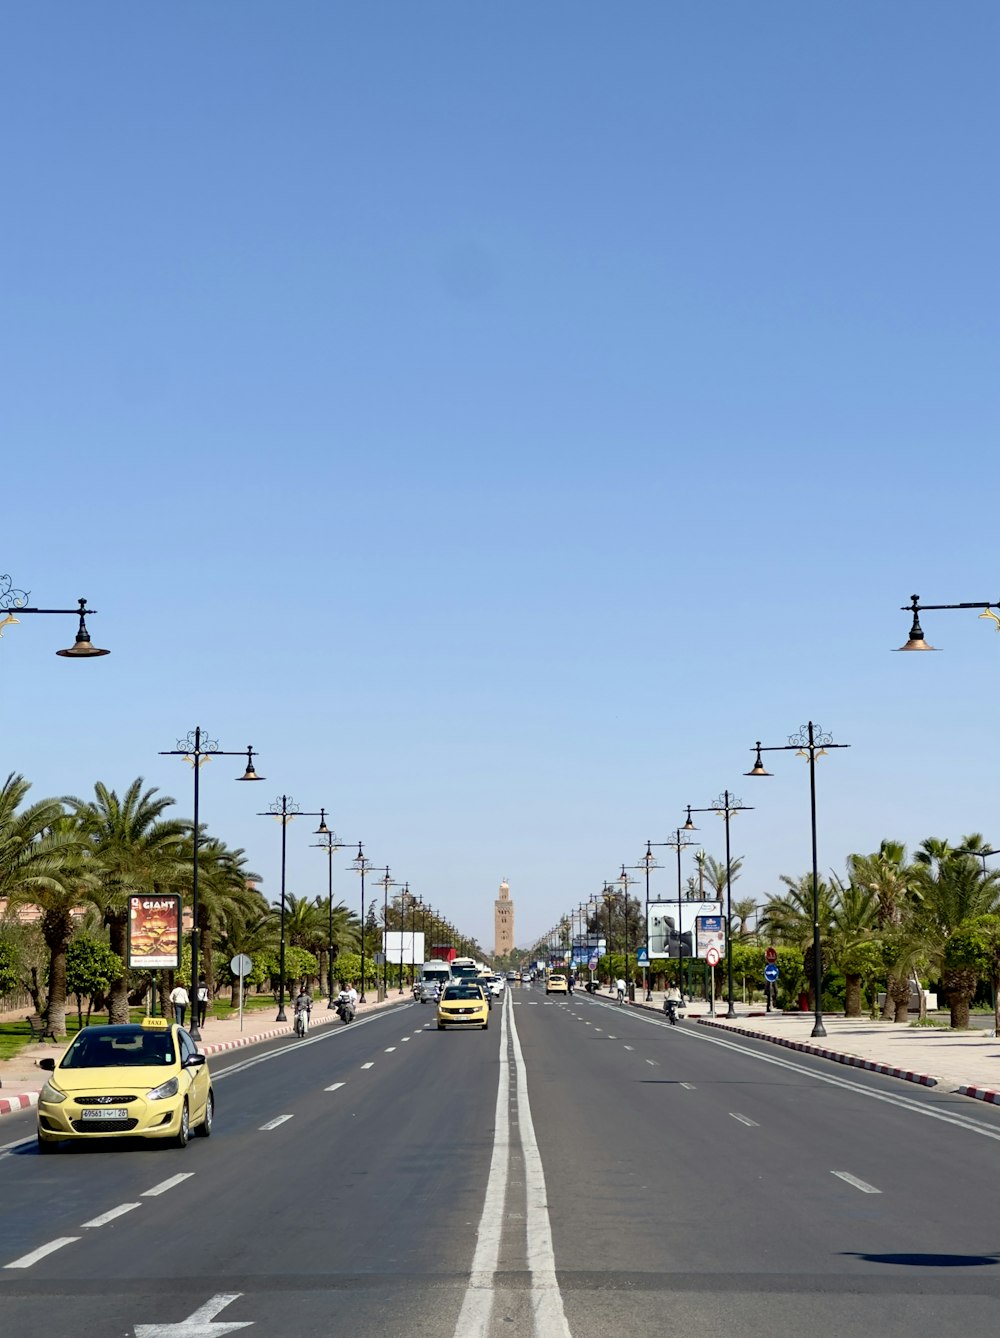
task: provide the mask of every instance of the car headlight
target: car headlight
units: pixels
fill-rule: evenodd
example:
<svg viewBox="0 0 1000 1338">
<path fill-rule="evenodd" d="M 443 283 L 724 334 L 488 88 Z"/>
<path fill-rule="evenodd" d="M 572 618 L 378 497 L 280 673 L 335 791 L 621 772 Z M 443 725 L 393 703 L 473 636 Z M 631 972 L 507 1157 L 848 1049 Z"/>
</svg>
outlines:
<svg viewBox="0 0 1000 1338">
<path fill-rule="evenodd" d="M 55 1104 L 60 1103 L 66 1100 L 66 1094 L 56 1087 L 51 1081 L 47 1081 L 42 1088 L 39 1099 L 44 1103 Z"/>
<path fill-rule="evenodd" d="M 172 1097 L 176 1095 L 179 1089 L 179 1079 L 175 1076 L 147 1093 L 147 1099 L 151 1101 L 155 1101 Z"/>
</svg>

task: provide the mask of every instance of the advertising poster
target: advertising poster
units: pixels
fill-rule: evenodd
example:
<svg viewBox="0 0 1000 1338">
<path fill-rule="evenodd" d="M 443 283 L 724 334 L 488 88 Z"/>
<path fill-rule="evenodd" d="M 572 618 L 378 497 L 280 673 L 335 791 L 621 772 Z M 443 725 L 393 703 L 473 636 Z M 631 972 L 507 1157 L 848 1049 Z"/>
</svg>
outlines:
<svg viewBox="0 0 1000 1338">
<path fill-rule="evenodd" d="M 138 895 L 129 897 L 128 969 L 177 970 L 180 965 L 181 924 L 181 896 L 171 895 Z"/>
<path fill-rule="evenodd" d="M 722 906 L 719 900 L 675 901 L 650 902 L 648 909 L 647 939 L 650 959 L 679 958 L 681 942 L 684 957 L 701 955 L 695 950 L 694 940 L 697 922 L 701 917 L 722 917 Z"/>
<path fill-rule="evenodd" d="M 725 954 L 725 918 L 719 913 L 718 915 L 705 915 L 698 918 L 696 938 L 696 951 L 695 955 L 699 958 L 704 959 L 707 951 L 714 946 L 719 953 L 721 959 Z"/>
<path fill-rule="evenodd" d="M 396 965 L 421 965 L 424 960 L 425 945 L 423 931 L 383 931 L 383 953 L 388 963 Z"/>
</svg>

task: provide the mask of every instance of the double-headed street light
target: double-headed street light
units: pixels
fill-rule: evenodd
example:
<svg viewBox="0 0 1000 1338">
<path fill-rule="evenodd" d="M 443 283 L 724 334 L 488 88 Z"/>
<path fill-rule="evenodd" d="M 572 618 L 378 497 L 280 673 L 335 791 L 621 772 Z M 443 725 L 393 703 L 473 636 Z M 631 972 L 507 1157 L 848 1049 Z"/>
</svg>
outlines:
<svg viewBox="0 0 1000 1338">
<path fill-rule="evenodd" d="M 851 745 L 833 743 L 832 735 L 823 732 L 819 726 L 810 721 L 794 735 L 789 736 L 787 745 L 764 747 L 758 739 L 755 745 L 756 757 L 754 766 L 746 775 L 753 777 L 764 777 L 772 775 L 763 766 L 761 755 L 762 751 L 791 751 L 807 760 L 809 765 L 812 856 L 813 948 L 814 1026 L 810 1036 L 824 1038 L 827 1034 L 823 1023 L 822 1004 L 822 968 L 818 881 L 815 762 L 832 748 L 846 748 Z"/>
<path fill-rule="evenodd" d="M 199 949 L 199 849 L 201 832 L 200 827 L 200 774 L 202 765 L 214 756 L 243 756 L 245 751 L 247 761 L 244 774 L 236 779 L 240 781 L 258 781 L 266 779 L 256 774 L 253 763 L 254 751 L 251 746 L 237 751 L 221 750 L 217 741 L 210 738 L 198 726 L 183 739 L 179 740 L 174 750 L 161 751 L 158 755 L 179 756 L 192 765 L 194 788 L 192 889 L 191 965 L 192 1002 L 190 1036 L 197 1041 L 201 1039 L 198 1021 L 197 992 L 200 968 Z"/>
<path fill-rule="evenodd" d="M 329 832 L 325 819 L 325 810 L 305 812 L 287 795 L 281 795 L 273 801 L 268 810 L 259 814 L 277 819 L 281 825 L 280 929 L 279 970 L 279 991 L 278 1012 L 275 1020 L 279 1022 L 287 1021 L 284 1009 L 286 944 L 285 935 L 286 899 L 286 839 L 288 823 L 296 816 L 318 816 L 322 821 L 314 834 L 324 836 Z"/>
<path fill-rule="evenodd" d="M 313 844 L 315 848 L 324 849 L 328 858 L 328 976 L 328 1009 L 335 1009 L 334 992 L 334 953 L 333 930 L 333 898 L 332 860 L 335 852 L 345 848 L 345 843 L 339 839 L 332 830 L 326 830 L 324 840 Z M 326 825 L 324 817 L 321 827 Z"/>
<path fill-rule="evenodd" d="M 383 887 L 384 900 L 383 909 L 383 971 L 382 998 L 387 997 L 388 955 L 388 888 L 400 885 L 391 879 L 389 866 L 385 866 L 383 875 L 375 881 Z"/>
<path fill-rule="evenodd" d="M 908 639 L 902 646 L 893 649 L 901 652 L 920 651 L 935 651 L 939 649 L 930 645 L 925 641 L 919 618 L 920 611 L 931 610 L 952 610 L 981 609 L 980 618 L 992 620 L 1000 632 L 1000 616 L 992 611 L 1000 608 L 1000 602 L 982 601 L 963 602 L 954 604 L 932 605 L 920 604 L 918 594 L 913 594 L 909 605 L 901 607 L 902 611 L 912 613 L 912 621 Z"/>
<path fill-rule="evenodd" d="M 622 888 L 624 903 L 624 950 L 626 994 L 630 1001 L 634 998 L 634 992 L 631 980 L 629 957 L 628 916 L 629 888 L 639 881 L 630 877 L 623 863 L 617 880 Z"/>
<path fill-rule="evenodd" d="M 643 968 L 643 990 L 646 1001 L 651 1000 L 651 978 L 649 954 L 649 927 L 650 875 L 651 871 L 659 866 L 652 852 L 652 845 L 661 845 L 647 840 L 647 848 L 638 865 L 629 867 L 645 873 L 645 914 L 644 939 L 647 961 Z"/>
<path fill-rule="evenodd" d="M 691 819 L 692 812 L 713 812 L 725 819 L 727 901 L 726 916 L 726 937 L 728 1005 L 727 1018 L 735 1018 L 732 948 L 732 907 L 730 829 L 730 819 L 732 814 L 744 811 L 752 811 L 752 806 L 745 806 L 726 789 L 713 804 L 706 808 L 693 808 L 687 805 L 687 819 L 681 830 L 686 831 L 698 830 Z"/>
<path fill-rule="evenodd" d="M 673 839 L 660 844 L 676 851 L 677 873 L 677 897 L 678 919 L 677 923 L 678 941 L 678 987 L 683 997 L 684 992 L 683 959 L 682 884 L 681 851 L 692 846 L 696 843 L 683 840 L 683 828 L 679 827 L 673 832 Z M 692 944 L 692 956 L 696 945 Z"/>
<path fill-rule="evenodd" d="M 359 840 L 357 853 L 352 862 L 352 869 L 360 875 L 361 895 L 361 974 L 359 1003 L 366 1003 L 365 982 L 365 929 L 366 915 L 365 892 L 365 880 L 367 872 L 373 867 L 371 862 L 363 853 L 363 843 Z"/>
<path fill-rule="evenodd" d="M 73 647 L 56 651 L 59 657 L 81 659 L 105 656 L 111 652 L 93 646 L 86 625 L 85 617 L 98 611 L 87 608 L 86 598 L 79 598 L 77 609 L 49 609 L 29 605 L 30 592 L 14 588 L 10 575 L 4 574 L 0 576 L 0 615 L 0 638 L 2 638 L 4 627 L 18 624 L 20 620 L 17 615 L 74 615 L 79 617 L 78 629 Z"/>
</svg>

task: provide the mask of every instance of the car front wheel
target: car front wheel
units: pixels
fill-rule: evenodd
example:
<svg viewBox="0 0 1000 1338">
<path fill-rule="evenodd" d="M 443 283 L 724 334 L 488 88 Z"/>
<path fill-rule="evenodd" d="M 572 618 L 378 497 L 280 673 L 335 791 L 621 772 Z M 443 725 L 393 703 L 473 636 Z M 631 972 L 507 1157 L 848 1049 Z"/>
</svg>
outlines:
<svg viewBox="0 0 1000 1338">
<path fill-rule="evenodd" d="M 207 1098 L 204 1117 L 202 1122 L 194 1132 L 200 1137 L 207 1138 L 211 1136 L 214 1120 L 214 1094 L 210 1091 Z"/>
<path fill-rule="evenodd" d="M 182 1109 L 179 1128 L 174 1140 L 175 1146 L 182 1149 L 186 1147 L 188 1143 L 190 1135 L 190 1116 L 188 1103 L 185 1099 Z"/>
</svg>

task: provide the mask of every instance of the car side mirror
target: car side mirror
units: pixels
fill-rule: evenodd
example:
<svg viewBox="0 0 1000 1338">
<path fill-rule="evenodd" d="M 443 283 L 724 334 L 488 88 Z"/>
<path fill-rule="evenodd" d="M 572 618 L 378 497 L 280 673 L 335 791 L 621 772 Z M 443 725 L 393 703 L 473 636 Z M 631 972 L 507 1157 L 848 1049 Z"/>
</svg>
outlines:
<svg viewBox="0 0 1000 1338">
<path fill-rule="evenodd" d="M 196 1054 L 189 1057 L 185 1062 L 184 1067 L 188 1067 L 195 1068 L 204 1066 L 206 1063 L 206 1056 L 202 1054 Z"/>
<path fill-rule="evenodd" d="M 39 1068 L 47 1071 L 54 1072 L 56 1067 L 55 1059 L 51 1057 L 45 1057 L 38 1061 Z"/>
</svg>

